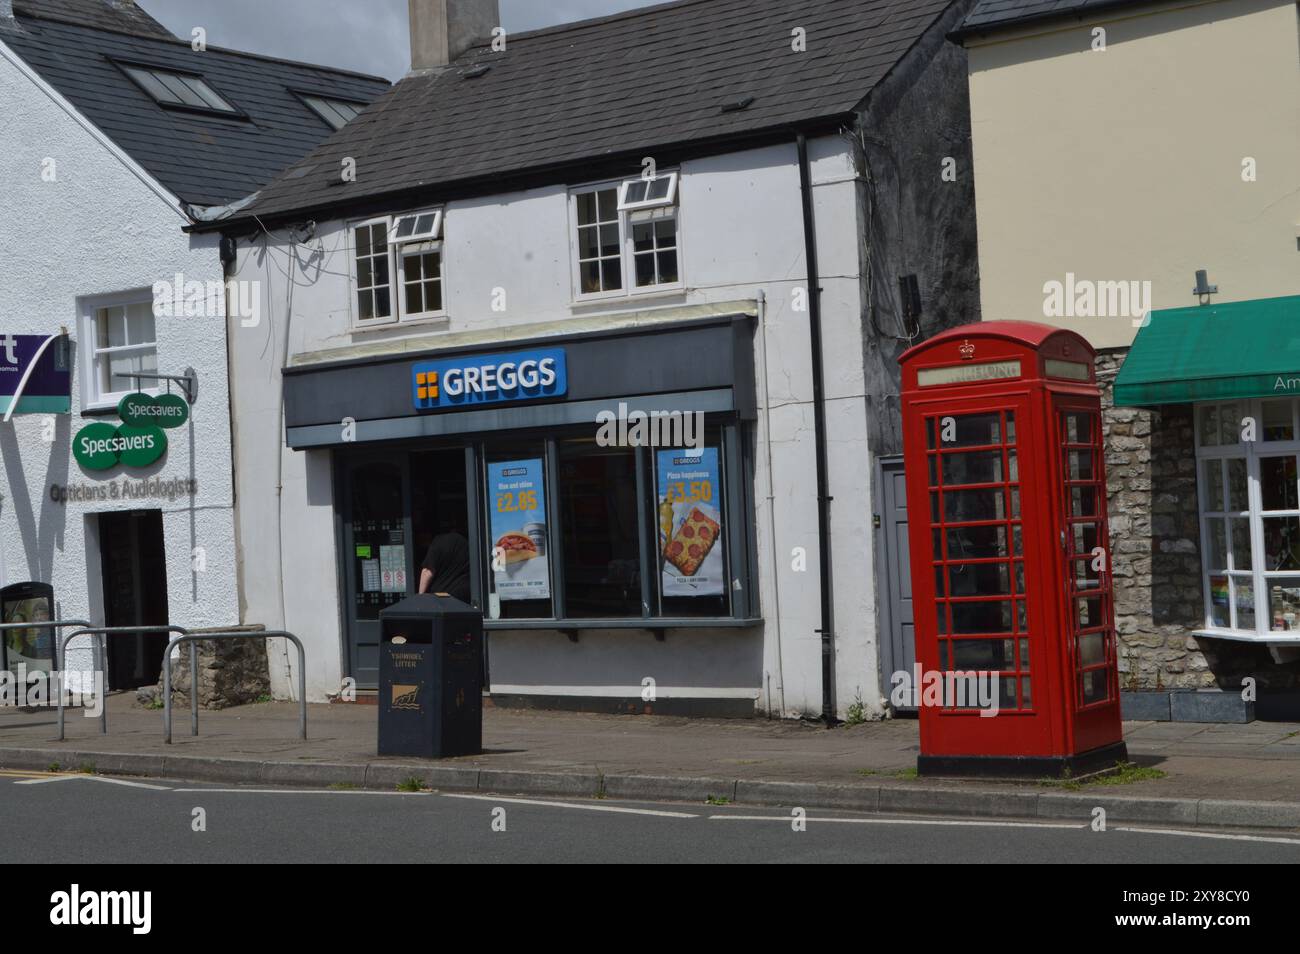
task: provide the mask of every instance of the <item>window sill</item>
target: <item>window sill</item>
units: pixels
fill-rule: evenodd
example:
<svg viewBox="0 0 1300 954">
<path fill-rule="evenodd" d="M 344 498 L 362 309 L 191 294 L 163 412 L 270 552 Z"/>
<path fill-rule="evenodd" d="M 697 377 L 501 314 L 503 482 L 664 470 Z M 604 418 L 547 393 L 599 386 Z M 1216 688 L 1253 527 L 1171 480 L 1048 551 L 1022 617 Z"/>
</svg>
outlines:
<svg viewBox="0 0 1300 954">
<path fill-rule="evenodd" d="M 370 325 L 359 326 L 355 325 L 350 328 L 350 334 L 357 335 L 375 334 L 383 332 L 399 332 L 404 329 L 409 328 L 424 331 L 450 328 L 450 315 L 442 315 L 421 317 Z"/>
<path fill-rule="evenodd" d="M 728 628 L 750 628 L 764 623 L 762 618 L 747 619 L 702 617 L 698 618 L 674 618 L 657 619 L 635 618 L 611 619 L 484 619 L 484 628 L 490 630 L 540 630 L 563 631 L 610 629 L 648 630 Z"/>
<path fill-rule="evenodd" d="M 1287 645 L 1300 645 L 1300 630 L 1282 631 L 1271 631 L 1263 634 L 1225 629 L 1202 628 L 1191 631 L 1193 636 L 1204 637 L 1251 643 Z"/>
<path fill-rule="evenodd" d="M 643 302 L 661 300 L 684 299 L 687 291 L 685 285 L 661 287 L 646 291 L 575 298 L 568 303 L 571 309 L 589 308 L 619 303 L 634 305 Z"/>
</svg>

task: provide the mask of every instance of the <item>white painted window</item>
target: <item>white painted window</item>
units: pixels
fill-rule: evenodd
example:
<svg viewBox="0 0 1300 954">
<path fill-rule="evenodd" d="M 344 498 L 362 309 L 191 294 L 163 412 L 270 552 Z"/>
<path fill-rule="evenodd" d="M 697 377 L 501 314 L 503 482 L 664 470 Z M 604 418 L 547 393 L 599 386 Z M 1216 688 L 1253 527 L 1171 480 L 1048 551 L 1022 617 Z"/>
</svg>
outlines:
<svg viewBox="0 0 1300 954">
<path fill-rule="evenodd" d="M 396 320 L 392 304 L 391 253 L 388 237 L 390 226 L 389 218 L 385 217 L 356 224 L 352 228 L 354 255 L 354 277 L 356 296 L 355 320 L 359 326 L 370 326 Z"/>
<path fill-rule="evenodd" d="M 1300 426 L 1297 419 L 1300 403 L 1292 399 L 1242 400 L 1196 406 L 1197 469 L 1206 629 L 1245 637 L 1300 640 Z"/>
<path fill-rule="evenodd" d="M 661 207 L 670 207 L 675 203 L 678 177 L 677 171 L 654 177 L 643 177 L 623 182 L 620 191 L 619 211 L 625 211 Z"/>
<path fill-rule="evenodd" d="M 370 327 L 402 321 L 443 317 L 446 313 L 444 261 L 442 242 L 443 212 L 440 208 L 368 220 L 353 224 L 351 228 L 354 255 L 355 327 Z"/>
<path fill-rule="evenodd" d="M 678 173 L 672 172 L 653 178 L 584 186 L 571 190 L 575 298 L 579 300 L 609 298 L 682 287 L 677 186 Z"/>
<path fill-rule="evenodd" d="M 133 378 L 132 374 L 158 374 L 158 362 L 156 327 L 152 296 L 149 292 L 136 292 L 106 298 L 88 299 L 83 303 L 82 332 L 84 367 L 82 376 L 83 406 L 89 408 L 114 406 L 128 393 L 140 390 L 150 393 L 158 393 L 158 381 Z"/>
</svg>

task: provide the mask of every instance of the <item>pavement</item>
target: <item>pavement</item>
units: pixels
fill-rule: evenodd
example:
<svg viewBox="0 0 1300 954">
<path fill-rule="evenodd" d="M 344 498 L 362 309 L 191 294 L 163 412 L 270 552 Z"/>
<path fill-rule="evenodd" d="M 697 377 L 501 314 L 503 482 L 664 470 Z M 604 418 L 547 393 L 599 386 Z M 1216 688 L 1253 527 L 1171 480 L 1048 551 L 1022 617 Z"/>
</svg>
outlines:
<svg viewBox="0 0 1300 954">
<path fill-rule="evenodd" d="M 903 719 L 831 728 L 801 722 L 605 715 L 485 708 L 483 755 L 436 761 L 375 756 L 377 708 L 365 705 L 309 706 L 307 741 L 297 739 L 297 705 L 274 702 L 200 714 L 200 735 L 190 737 L 188 710 L 174 711 L 174 743 L 163 744 L 162 712 L 140 708 L 131 692 L 108 699 L 108 734 L 100 735 L 98 721 L 69 709 L 65 742 L 58 742 L 54 712 L 0 709 L 0 768 L 75 770 L 108 774 L 230 783 L 391 790 L 413 778 L 430 790 L 833 809 L 866 812 L 1089 821 L 1100 806 L 1113 822 L 1300 831 L 1300 725 L 1277 723 L 1238 725 L 1132 722 L 1124 726 L 1132 763 L 1164 774 L 1122 783 L 1001 782 L 916 778 L 917 722 Z"/>
</svg>

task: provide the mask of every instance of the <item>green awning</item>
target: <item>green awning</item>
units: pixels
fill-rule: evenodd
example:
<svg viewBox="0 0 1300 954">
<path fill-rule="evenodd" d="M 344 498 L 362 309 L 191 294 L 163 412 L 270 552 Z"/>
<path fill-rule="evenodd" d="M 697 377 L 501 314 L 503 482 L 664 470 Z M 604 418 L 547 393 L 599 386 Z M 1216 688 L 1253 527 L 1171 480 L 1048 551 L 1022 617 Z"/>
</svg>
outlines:
<svg viewBox="0 0 1300 954">
<path fill-rule="evenodd" d="M 1113 386 L 1115 405 L 1145 407 L 1176 403 L 1300 395 L 1300 296 L 1295 296 L 1153 311 L 1148 324 L 1141 328 Z"/>
</svg>

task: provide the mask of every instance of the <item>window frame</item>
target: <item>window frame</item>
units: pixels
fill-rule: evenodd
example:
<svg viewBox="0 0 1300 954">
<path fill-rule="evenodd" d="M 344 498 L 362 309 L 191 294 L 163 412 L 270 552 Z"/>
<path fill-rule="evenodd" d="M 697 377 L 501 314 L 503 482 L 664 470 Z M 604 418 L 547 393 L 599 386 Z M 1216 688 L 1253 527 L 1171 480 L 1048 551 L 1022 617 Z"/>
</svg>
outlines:
<svg viewBox="0 0 1300 954">
<path fill-rule="evenodd" d="M 1263 520 L 1288 517 L 1300 519 L 1300 506 L 1275 510 L 1264 510 L 1260 463 L 1267 457 L 1295 457 L 1300 475 L 1300 400 L 1289 398 L 1262 398 L 1199 402 L 1194 405 L 1193 420 L 1203 603 L 1203 628 L 1197 631 L 1241 641 L 1268 642 L 1300 642 L 1300 629 L 1272 631 L 1271 587 L 1274 580 L 1293 579 L 1300 583 L 1300 570 L 1269 570 L 1267 564 Z M 1232 425 L 1237 439 L 1232 443 L 1203 444 L 1203 416 L 1212 411 L 1221 416 L 1223 407 L 1238 406 L 1238 420 Z M 1290 404 L 1292 439 L 1277 441 L 1264 440 L 1263 404 L 1280 400 Z M 1231 482 L 1227 462 L 1237 460 L 1245 462 L 1246 510 L 1230 509 Z M 1249 529 L 1250 569 L 1236 569 L 1232 538 L 1233 522 L 1244 519 Z M 1256 625 L 1251 629 L 1237 626 L 1239 581 L 1250 583 Z M 1223 498 L 1221 511 L 1208 509 L 1210 487 L 1204 477 L 1206 463 L 1219 463 Z M 1215 622 L 1211 579 L 1224 578 L 1228 584 L 1227 626 Z M 1220 521 L 1224 529 L 1223 567 L 1211 566 L 1211 526 Z M 1256 424 L 1256 441 L 1241 441 L 1241 418 L 1252 417 Z M 1224 425 L 1219 417 L 1218 433 L 1221 439 Z M 1300 501 L 1300 479 L 1296 491 Z"/>
<path fill-rule="evenodd" d="M 628 184 L 639 179 L 617 179 L 592 182 L 570 187 L 568 191 L 568 228 L 571 270 L 572 300 L 575 304 L 649 297 L 683 291 L 686 287 L 684 262 L 683 215 L 680 200 L 679 170 L 660 173 L 656 178 L 672 177 L 671 203 L 656 199 L 653 204 L 638 203 L 629 208 L 623 208 L 623 197 Z M 582 291 L 582 263 L 579 242 L 578 198 L 583 195 L 612 190 L 615 194 L 615 210 L 618 217 L 621 288 L 588 293 Z M 662 209 L 672 209 L 671 217 L 675 225 L 677 281 L 636 286 L 634 231 L 631 217 L 638 212 L 653 212 Z"/>
<path fill-rule="evenodd" d="M 336 126 L 311 100 L 318 100 L 330 108 L 336 110 L 337 105 L 343 105 L 355 108 L 355 113 L 359 114 L 371 104 L 352 100 L 332 95 L 300 89 L 290 90 L 304 105 L 314 115 L 336 132 L 353 120 L 347 118 L 342 126 Z"/>
<path fill-rule="evenodd" d="M 218 89 L 204 74 L 190 70 L 126 59 L 111 58 L 111 62 L 127 77 L 129 81 L 159 107 L 165 109 L 202 115 L 247 121 L 251 118 L 233 99 Z M 157 74 L 174 76 L 199 82 L 215 97 L 227 105 L 227 110 L 207 104 L 200 106 L 183 102 L 175 103 L 160 100 L 133 71 L 147 73 L 157 81 Z M 205 99 L 198 91 L 191 90 L 199 99 Z"/>
<path fill-rule="evenodd" d="M 79 332 L 81 406 L 83 411 L 94 411 L 115 409 L 126 394 L 143 393 L 155 396 L 164 392 L 160 382 L 148 387 L 129 388 L 122 391 L 103 391 L 100 386 L 101 356 L 143 351 L 152 347 L 156 365 L 160 367 L 159 354 L 158 316 L 154 310 L 154 297 L 151 289 L 137 289 L 129 291 L 86 297 L 79 300 L 78 328 Z M 127 345 L 102 349 L 98 347 L 99 314 L 103 309 L 126 308 L 132 305 L 146 305 L 154 318 L 154 337 L 151 345 Z"/>
<path fill-rule="evenodd" d="M 437 206 L 346 221 L 349 267 L 349 302 L 350 328 L 354 332 L 425 322 L 447 321 L 448 315 L 448 290 L 446 270 L 445 206 Z M 362 228 L 382 225 L 385 230 L 389 279 L 388 284 L 391 314 L 385 318 L 362 319 L 360 315 L 358 261 L 356 231 Z M 403 246 L 434 243 L 439 259 L 438 281 L 442 296 L 441 307 L 435 310 L 425 309 L 413 313 L 408 311 L 406 296 L 406 256 L 403 252 Z M 394 236 L 401 220 L 428 214 L 435 214 L 434 226 L 427 232 L 397 240 Z M 436 238 L 424 238 L 425 234 L 436 235 Z M 367 286 L 372 290 L 380 286 Z"/>
<path fill-rule="evenodd" d="M 645 176 L 624 180 L 619 187 L 618 212 L 624 212 L 676 206 L 680 172 L 672 171 L 649 177 Z M 647 198 L 629 202 L 627 196 L 630 187 L 639 182 L 653 183 L 666 178 L 669 182 L 668 195 L 658 199 Z M 647 184 L 647 195 L 650 188 Z"/>
</svg>

